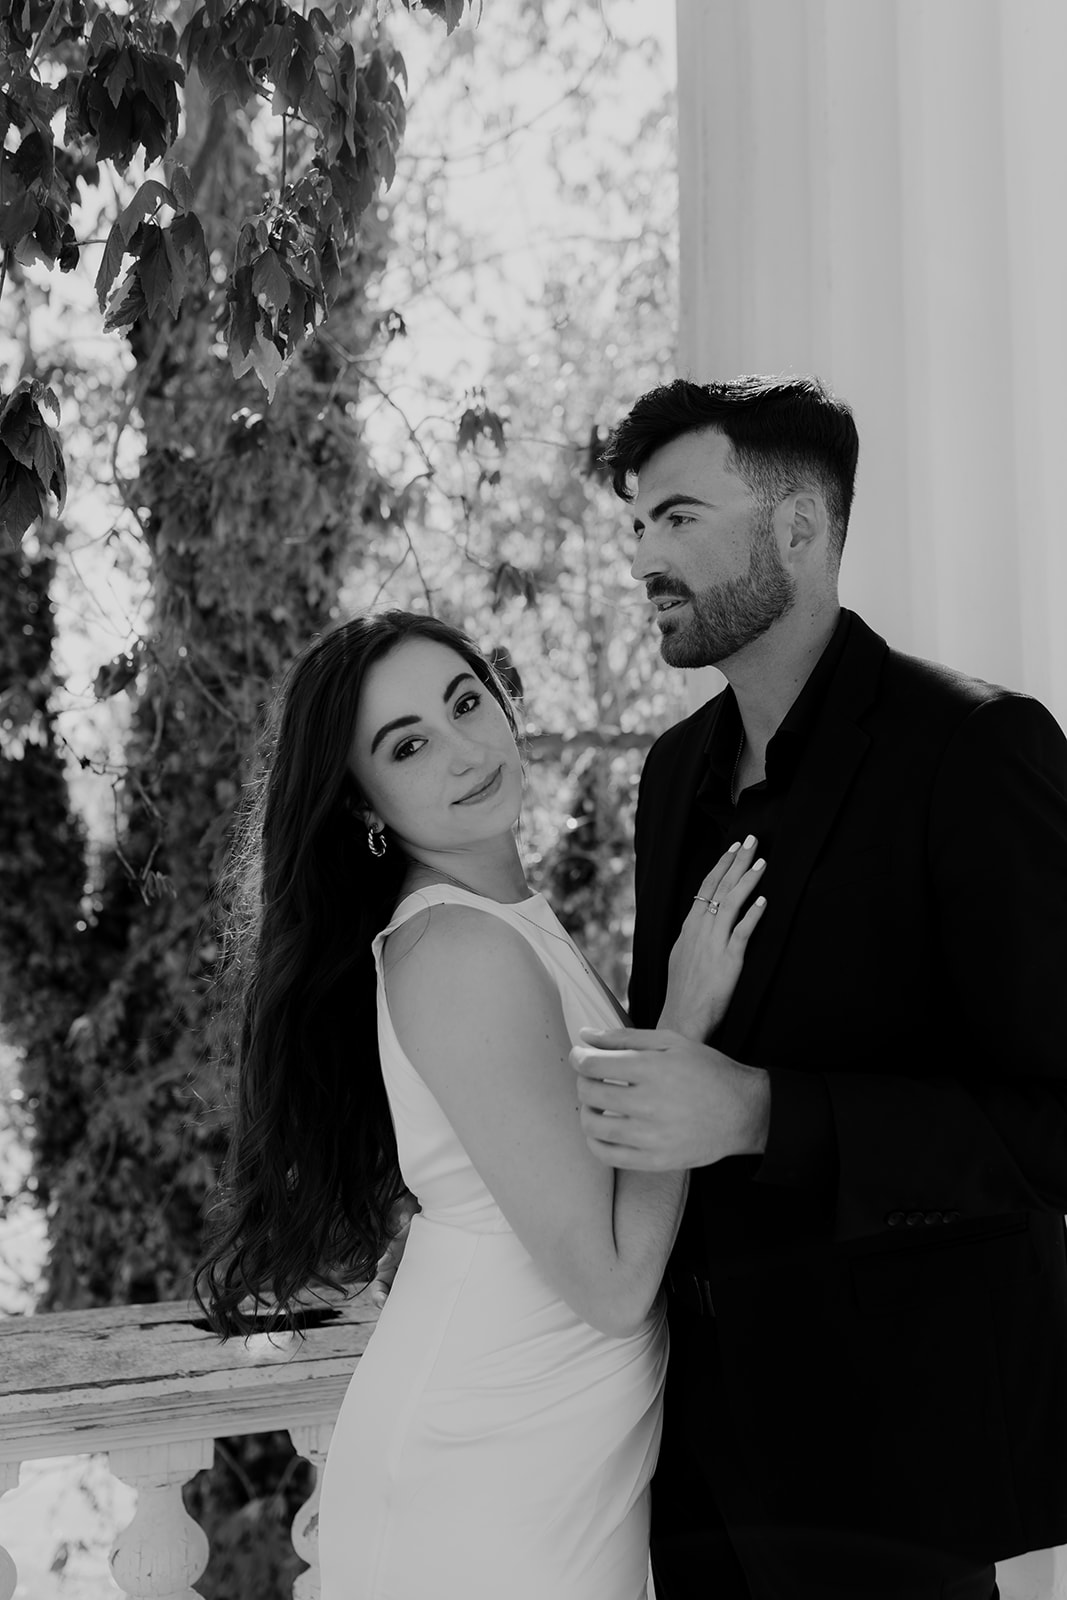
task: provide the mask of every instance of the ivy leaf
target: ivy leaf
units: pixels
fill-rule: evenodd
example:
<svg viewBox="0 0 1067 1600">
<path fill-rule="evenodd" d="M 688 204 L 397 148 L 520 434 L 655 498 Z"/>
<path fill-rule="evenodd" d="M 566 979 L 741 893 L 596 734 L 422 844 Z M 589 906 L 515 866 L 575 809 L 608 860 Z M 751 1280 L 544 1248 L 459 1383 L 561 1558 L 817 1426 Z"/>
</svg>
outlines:
<svg viewBox="0 0 1067 1600">
<path fill-rule="evenodd" d="M 476 394 L 471 404 L 466 407 L 460 417 L 457 429 L 457 454 L 468 448 L 474 449 L 479 438 L 485 434 L 501 454 L 506 448 L 503 417 L 488 408 L 481 394 Z"/>
<path fill-rule="evenodd" d="M 133 78 L 133 64 L 130 49 L 125 47 L 115 53 L 113 59 L 109 55 L 106 59 L 110 62 L 110 68 L 106 80 L 106 88 L 113 107 L 117 108 L 124 98 L 126 86 Z M 102 60 L 101 68 L 105 65 Z"/>
<path fill-rule="evenodd" d="M 462 21 L 466 0 L 403 0 L 406 9 L 410 11 L 421 8 L 444 20 L 446 25 L 446 34 L 450 35 Z"/>
<path fill-rule="evenodd" d="M 97 700 L 104 700 L 112 697 L 126 688 L 134 681 L 143 664 L 144 652 L 139 646 L 128 652 L 122 653 L 112 661 L 101 666 L 98 670 L 93 683 L 93 694 Z"/>
<path fill-rule="evenodd" d="M 145 311 L 146 303 L 136 263 L 130 269 L 113 297 L 103 324 L 105 332 L 116 331 L 124 327 L 132 326 Z"/>
<path fill-rule="evenodd" d="M 61 446 L 57 435 L 42 415 L 42 406 L 58 418 L 58 402 L 53 392 L 38 381 L 23 379 L 0 409 L 0 525 L 18 539 L 37 517 L 45 513 L 48 493 L 55 495 L 61 511 L 66 496 L 66 477 Z"/>
<path fill-rule="evenodd" d="M 169 231 L 171 239 L 189 275 L 206 279 L 210 270 L 210 262 L 202 225 L 196 213 L 190 211 L 176 219 Z"/>
<path fill-rule="evenodd" d="M 253 369 L 266 391 L 269 401 L 273 401 L 278 378 L 285 369 L 286 363 L 272 340 L 267 338 L 257 331 L 253 337 L 248 351 L 243 354 L 231 343 L 230 352 L 231 365 L 234 377 L 238 379 Z"/>
<path fill-rule="evenodd" d="M 175 197 L 168 188 L 154 180 L 149 180 L 142 184 L 110 229 L 95 282 L 95 286 L 99 307 L 103 309 L 110 290 L 135 231 L 149 213 L 154 215 L 161 204 L 175 205 Z"/>
<path fill-rule="evenodd" d="M 32 234 L 36 226 L 40 211 L 39 203 L 28 193 L 24 193 L 0 210 L 0 245 L 11 248 L 23 238 Z"/>
<path fill-rule="evenodd" d="M 278 310 L 287 305 L 290 297 L 290 279 L 276 251 L 268 247 L 254 262 L 252 276 L 252 291 Z"/>
<path fill-rule="evenodd" d="M 175 163 L 170 174 L 170 190 L 173 198 L 171 202 L 181 214 L 187 214 L 192 211 L 195 197 L 191 178 L 186 168 L 179 163 Z"/>
<path fill-rule="evenodd" d="M 252 268 L 246 265 L 239 268 L 233 275 L 228 296 L 231 306 L 229 337 L 228 341 L 232 363 L 236 352 L 242 356 L 247 356 L 255 335 L 259 314 L 259 310 L 252 291 Z M 243 375 L 234 368 L 235 376 Z"/>
<path fill-rule="evenodd" d="M 14 258 L 21 266 L 26 267 L 42 264 L 50 268 L 54 263 L 54 256 L 48 255 L 35 238 L 31 236 L 21 239 L 14 249 Z"/>
<path fill-rule="evenodd" d="M 156 213 L 162 203 L 176 207 L 175 196 L 169 188 L 154 180 L 146 180 L 139 188 L 133 198 L 119 215 L 119 223 L 124 240 L 128 242 L 139 224 L 147 217 Z"/>
<path fill-rule="evenodd" d="M 146 222 L 143 226 L 137 269 L 148 315 L 154 317 L 162 305 L 166 303 L 170 295 L 173 275 L 160 228 L 155 222 Z"/>
<path fill-rule="evenodd" d="M 47 188 L 51 186 L 54 173 L 54 148 L 50 136 L 46 138 L 39 129 L 35 128 L 22 141 L 11 161 L 11 171 L 27 188 L 38 178 Z"/>
<path fill-rule="evenodd" d="M 109 232 L 95 282 L 95 288 L 99 308 L 103 310 L 112 285 L 120 269 L 125 252 L 125 240 L 120 223 L 116 220 Z"/>
<path fill-rule="evenodd" d="M 45 515 L 46 502 L 37 479 L 33 473 L 8 457 L 8 466 L 0 481 L 0 531 L 18 541 L 37 517 Z"/>
</svg>

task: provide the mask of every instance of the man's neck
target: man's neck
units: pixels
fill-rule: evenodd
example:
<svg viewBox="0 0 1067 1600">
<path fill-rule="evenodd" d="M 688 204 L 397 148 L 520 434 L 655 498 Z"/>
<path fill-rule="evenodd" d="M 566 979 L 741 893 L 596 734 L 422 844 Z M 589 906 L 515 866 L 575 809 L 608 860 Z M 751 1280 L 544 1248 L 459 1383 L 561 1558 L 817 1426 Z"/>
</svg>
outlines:
<svg viewBox="0 0 1067 1600">
<path fill-rule="evenodd" d="M 791 612 L 739 655 L 720 665 L 734 691 L 745 730 L 745 745 L 757 765 L 761 766 L 768 744 L 805 685 L 834 632 L 840 616 L 840 607 L 836 601 L 815 611 Z"/>
</svg>

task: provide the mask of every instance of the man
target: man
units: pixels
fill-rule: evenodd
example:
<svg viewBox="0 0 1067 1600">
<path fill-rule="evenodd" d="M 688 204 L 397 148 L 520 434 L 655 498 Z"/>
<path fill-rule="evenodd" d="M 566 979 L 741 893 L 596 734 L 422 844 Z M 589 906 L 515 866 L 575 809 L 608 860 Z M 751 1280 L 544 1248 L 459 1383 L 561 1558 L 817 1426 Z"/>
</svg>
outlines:
<svg viewBox="0 0 1067 1600">
<path fill-rule="evenodd" d="M 663 657 L 675 667 L 719 666 L 729 687 L 656 742 L 643 772 L 636 823 L 637 914 L 630 1005 L 633 1024 L 574 1052 L 586 1137 L 613 1166 L 693 1169 L 688 1203 L 667 1279 L 672 1344 L 662 1454 L 653 1487 L 653 1565 L 658 1600 L 938 1600 L 990 1600 L 998 1558 L 1067 1541 L 1067 990 L 1067 741 L 1038 702 L 897 653 L 837 601 L 837 579 L 859 448 L 850 410 L 815 381 L 745 379 L 702 387 L 680 380 L 640 398 L 606 447 L 618 491 L 634 501 L 634 571 L 655 606 Z M 761 889 L 768 901 L 726 1019 L 705 1047 L 652 1029 L 665 991 L 668 952 L 705 873 L 729 843 L 755 834 L 768 863 Z"/>
</svg>

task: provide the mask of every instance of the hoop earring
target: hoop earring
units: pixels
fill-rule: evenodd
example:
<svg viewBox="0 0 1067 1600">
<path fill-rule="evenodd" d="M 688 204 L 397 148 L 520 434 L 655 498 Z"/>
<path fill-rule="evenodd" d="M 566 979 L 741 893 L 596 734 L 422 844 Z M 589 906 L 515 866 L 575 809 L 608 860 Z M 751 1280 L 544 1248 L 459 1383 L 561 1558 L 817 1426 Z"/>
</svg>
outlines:
<svg viewBox="0 0 1067 1600">
<path fill-rule="evenodd" d="M 368 827 L 367 834 L 367 845 L 372 856 L 379 859 L 386 854 L 387 842 L 384 835 L 384 829 L 377 832 Z"/>
</svg>

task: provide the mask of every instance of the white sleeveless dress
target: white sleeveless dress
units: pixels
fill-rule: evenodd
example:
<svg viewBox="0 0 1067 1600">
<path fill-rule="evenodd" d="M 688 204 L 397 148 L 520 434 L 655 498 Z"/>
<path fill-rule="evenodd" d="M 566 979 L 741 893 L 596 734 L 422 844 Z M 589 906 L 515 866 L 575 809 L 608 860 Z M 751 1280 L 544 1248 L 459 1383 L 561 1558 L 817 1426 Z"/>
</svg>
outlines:
<svg viewBox="0 0 1067 1600">
<path fill-rule="evenodd" d="M 619 1015 L 541 895 L 507 906 L 443 884 L 407 896 L 377 940 L 379 1048 L 405 1183 L 421 1202 L 391 1292 L 341 1406 L 323 1475 L 319 1518 L 322 1600 L 645 1600 L 648 1554 L 648 1488 L 659 1445 L 668 1335 L 662 1301 L 632 1337 L 611 1338 L 589 1327 L 549 1286 L 483 1184 L 438 1103 L 400 1048 L 389 1014 L 382 974 L 382 946 L 387 934 L 417 911 L 441 903 L 476 907 L 506 922 L 530 942 L 559 988 L 566 1025 L 573 1039 L 582 1025 L 617 1026 Z"/>
</svg>

